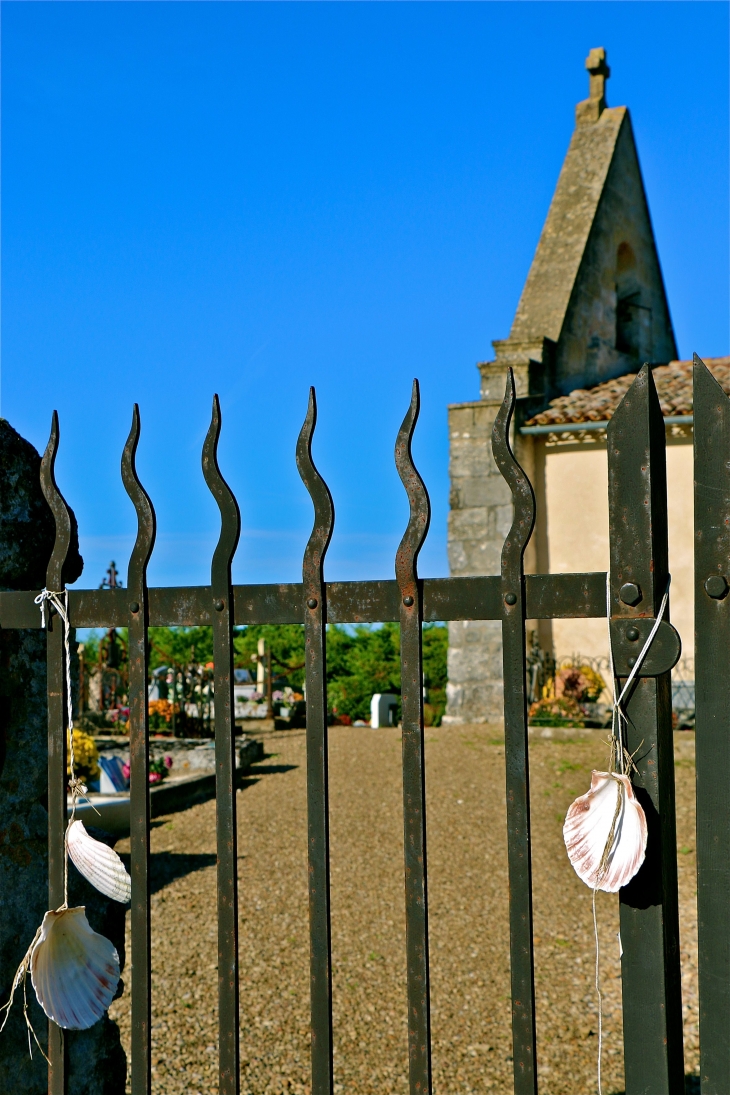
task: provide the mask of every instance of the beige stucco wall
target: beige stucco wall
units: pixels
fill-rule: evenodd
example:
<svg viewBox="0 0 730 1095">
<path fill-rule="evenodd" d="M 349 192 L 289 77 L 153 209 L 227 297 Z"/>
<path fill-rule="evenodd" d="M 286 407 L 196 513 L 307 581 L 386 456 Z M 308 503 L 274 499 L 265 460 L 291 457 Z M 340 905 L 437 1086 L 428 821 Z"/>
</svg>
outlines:
<svg viewBox="0 0 730 1095">
<path fill-rule="evenodd" d="M 554 572 L 605 571 L 609 563 L 608 526 L 608 486 L 606 446 L 604 441 L 584 441 L 579 443 L 551 444 L 541 440 L 544 447 L 545 490 L 547 522 L 538 569 Z M 684 656 L 693 657 L 693 468 L 691 434 L 668 437 L 667 454 L 669 561 L 672 578 L 671 597 L 671 619 L 682 639 Z M 556 657 L 566 657 L 578 652 L 593 657 L 607 656 L 606 620 L 557 620 L 552 623 L 553 645 Z"/>
</svg>

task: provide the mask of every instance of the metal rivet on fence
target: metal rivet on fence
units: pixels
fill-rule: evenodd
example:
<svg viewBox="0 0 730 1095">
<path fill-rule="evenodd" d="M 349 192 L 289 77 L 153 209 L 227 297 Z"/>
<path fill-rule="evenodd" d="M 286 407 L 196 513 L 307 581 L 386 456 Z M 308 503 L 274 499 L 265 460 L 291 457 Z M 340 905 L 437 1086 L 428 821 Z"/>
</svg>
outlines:
<svg viewBox="0 0 730 1095">
<path fill-rule="evenodd" d="M 640 587 L 634 583 L 625 583 L 620 588 L 619 594 L 622 602 L 630 606 L 634 606 L 640 602 L 642 598 L 642 593 Z"/>
<path fill-rule="evenodd" d="M 704 583 L 707 594 L 714 599 L 720 599 L 724 598 L 728 591 L 728 584 L 726 578 L 722 575 L 710 575 Z"/>
</svg>

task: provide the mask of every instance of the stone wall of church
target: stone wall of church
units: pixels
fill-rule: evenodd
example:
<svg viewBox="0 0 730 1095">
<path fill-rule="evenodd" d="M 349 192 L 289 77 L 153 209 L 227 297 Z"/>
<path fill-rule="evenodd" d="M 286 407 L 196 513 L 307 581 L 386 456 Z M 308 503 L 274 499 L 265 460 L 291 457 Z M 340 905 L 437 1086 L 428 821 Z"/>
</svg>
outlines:
<svg viewBox="0 0 730 1095">
<path fill-rule="evenodd" d="M 451 489 L 448 540 L 450 570 L 452 577 L 499 573 L 501 548 L 512 522 L 513 511 L 510 492 L 492 457 L 491 434 L 499 403 L 480 401 L 449 407 L 450 465 Z M 502 717 L 502 677 L 501 624 L 497 621 L 465 621 L 449 623 L 447 711 L 444 721 L 448 723 L 499 721 Z"/>
</svg>

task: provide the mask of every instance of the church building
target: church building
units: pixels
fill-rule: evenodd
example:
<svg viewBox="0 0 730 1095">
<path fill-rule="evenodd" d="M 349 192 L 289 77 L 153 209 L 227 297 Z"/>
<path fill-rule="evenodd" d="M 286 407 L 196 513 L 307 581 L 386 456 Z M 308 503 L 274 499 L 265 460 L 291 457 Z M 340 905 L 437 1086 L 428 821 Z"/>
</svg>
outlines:
<svg viewBox="0 0 730 1095">
<path fill-rule="evenodd" d="M 480 399 L 449 406 L 451 496 L 448 535 L 450 571 L 455 576 L 499 573 L 501 548 L 512 522 L 511 496 L 491 454 L 491 429 L 504 394 L 506 367 L 513 367 L 518 397 L 514 440 L 517 457 L 532 481 L 537 501 L 537 523 L 524 561 L 529 572 L 599 571 L 609 568 L 606 424 L 645 360 L 652 364 L 667 429 L 672 620 L 682 636 L 685 656 L 691 657 L 693 636 L 692 571 L 692 363 L 679 360 L 628 108 L 607 106 L 606 83 L 609 73 L 604 49 L 591 49 L 588 59 L 589 98 L 577 104 L 575 129 L 508 338 L 494 342 L 495 359 L 480 364 Z M 497 621 L 468 621 L 449 624 L 449 675 L 446 723 L 498 721 L 502 718 L 501 624 Z M 531 623 L 542 648 L 560 660 L 578 654 L 596 659 L 607 654 L 606 620 L 556 620 Z M 705 360 L 720 383 L 730 392 L 730 357 Z"/>
</svg>

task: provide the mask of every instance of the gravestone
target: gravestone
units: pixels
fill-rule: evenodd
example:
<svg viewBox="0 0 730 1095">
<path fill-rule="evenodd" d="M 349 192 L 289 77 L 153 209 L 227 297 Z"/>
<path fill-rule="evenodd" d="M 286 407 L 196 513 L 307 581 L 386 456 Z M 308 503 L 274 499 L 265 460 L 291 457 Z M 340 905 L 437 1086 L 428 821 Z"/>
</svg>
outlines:
<svg viewBox="0 0 730 1095">
<path fill-rule="evenodd" d="M 0 1006 L 8 1000 L 14 975 L 48 908 L 46 638 L 43 630 L 0 630 L 0 890 L 2 910 L 0 917 Z M 4 420 L 0 418 L 0 590 L 42 590 L 55 535 L 53 518 L 40 487 L 40 455 Z M 116 1025 L 106 1016 L 87 1031 L 67 1031 L 69 1095 L 124 1095 L 127 1063 Z M 48 1087 L 46 1062 L 34 1043 L 31 1060 L 21 992 L 17 993 L 5 1028 L 0 1037 L 0 1092 L 45 1095 Z M 106 899 L 80 877 L 72 864 L 69 869 L 69 905 L 85 904 L 91 928 L 112 940 L 124 962 L 124 907 Z M 26 985 L 30 1021 L 44 1049 L 47 1042 L 47 1019 L 38 1004 L 28 977 Z M 72 542 L 64 572 L 65 582 L 75 582 L 82 570 L 75 521 Z"/>
</svg>

